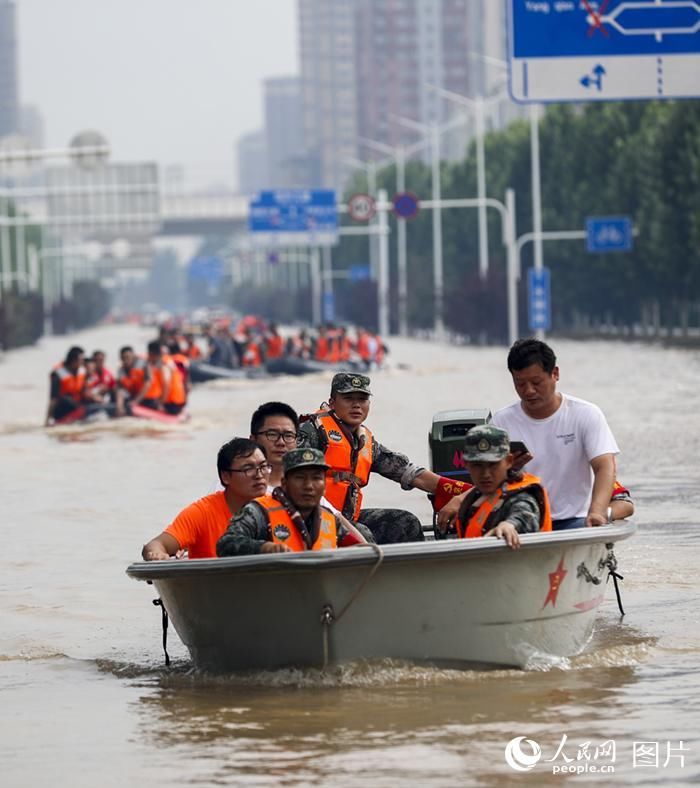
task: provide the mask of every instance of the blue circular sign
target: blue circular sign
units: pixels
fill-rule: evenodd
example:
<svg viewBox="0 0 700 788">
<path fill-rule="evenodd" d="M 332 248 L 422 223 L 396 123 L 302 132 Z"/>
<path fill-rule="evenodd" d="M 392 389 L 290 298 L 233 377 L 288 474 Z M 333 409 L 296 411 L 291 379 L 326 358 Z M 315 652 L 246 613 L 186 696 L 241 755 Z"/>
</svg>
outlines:
<svg viewBox="0 0 700 788">
<path fill-rule="evenodd" d="M 393 201 L 393 208 L 394 212 L 398 217 L 406 219 L 414 218 L 419 213 L 419 201 L 417 196 L 411 192 L 404 192 L 395 194 Z"/>
</svg>

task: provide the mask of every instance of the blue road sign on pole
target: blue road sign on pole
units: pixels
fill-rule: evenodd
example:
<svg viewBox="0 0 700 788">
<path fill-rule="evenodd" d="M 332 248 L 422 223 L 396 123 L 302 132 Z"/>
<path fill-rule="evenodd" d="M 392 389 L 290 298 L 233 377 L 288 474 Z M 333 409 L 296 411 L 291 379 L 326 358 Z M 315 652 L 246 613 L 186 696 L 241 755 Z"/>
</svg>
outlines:
<svg viewBox="0 0 700 788">
<path fill-rule="evenodd" d="M 543 330 L 548 331 L 551 325 L 550 271 L 547 267 L 538 270 L 531 267 L 528 272 L 528 305 L 529 327 L 531 331 Z"/>
<path fill-rule="evenodd" d="M 322 315 L 324 322 L 331 323 L 335 321 L 335 300 L 334 291 L 323 293 L 322 306 Z"/>
<path fill-rule="evenodd" d="M 292 190 L 261 191 L 249 205 L 249 229 L 255 242 L 260 245 L 271 246 L 307 245 L 329 245 L 337 242 L 338 234 L 338 216 L 335 190 L 290 189 Z"/>
<path fill-rule="evenodd" d="M 393 208 L 394 212 L 398 217 L 406 219 L 411 219 L 418 215 L 419 209 L 419 199 L 413 192 L 402 192 L 395 195 L 393 199 Z"/>
<path fill-rule="evenodd" d="M 632 250 L 632 220 L 628 217 L 612 217 L 590 217 L 586 219 L 587 243 L 587 251 L 591 253 L 624 252 Z"/>
<path fill-rule="evenodd" d="M 204 280 L 208 286 L 212 287 L 218 285 L 224 276 L 224 264 L 222 259 L 218 257 L 197 256 L 192 259 L 188 266 L 188 279 Z"/>
<path fill-rule="evenodd" d="M 350 279 L 353 282 L 368 281 L 371 276 L 370 264 L 352 264 L 349 269 Z"/>
<path fill-rule="evenodd" d="M 514 100 L 525 102 L 690 98 L 700 96 L 700 2 L 693 0 L 584 0 L 534 2 L 530 0 L 508 0 L 508 19 L 510 88 Z"/>
</svg>

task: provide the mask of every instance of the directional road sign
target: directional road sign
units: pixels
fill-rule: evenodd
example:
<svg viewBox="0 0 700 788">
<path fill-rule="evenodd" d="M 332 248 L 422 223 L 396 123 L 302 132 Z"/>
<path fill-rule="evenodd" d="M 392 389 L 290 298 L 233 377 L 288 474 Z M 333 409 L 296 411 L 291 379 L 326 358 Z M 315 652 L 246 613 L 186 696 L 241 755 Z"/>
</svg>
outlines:
<svg viewBox="0 0 700 788">
<path fill-rule="evenodd" d="M 370 280 L 371 276 L 370 264 L 352 264 L 349 269 L 350 279 L 353 282 L 361 282 Z"/>
<path fill-rule="evenodd" d="M 196 256 L 190 262 L 188 266 L 188 279 L 201 280 L 210 286 L 215 286 L 219 284 L 224 275 L 224 264 L 221 258 L 214 256 Z"/>
<path fill-rule="evenodd" d="M 536 269 L 531 267 L 528 271 L 528 305 L 529 327 L 531 331 L 543 330 L 548 331 L 551 325 L 550 271 L 548 268 Z"/>
<path fill-rule="evenodd" d="M 593 253 L 602 253 L 622 251 L 630 251 L 632 247 L 632 222 L 630 217 L 590 217 L 586 219 L 587 243 L 587 251 Z"/>
<path fill-rule="evenodd" d="M 687 98 L 700 96 L 700 0 L 508 0 L 510 89 L 515 101 L 528 102 Z"/>
<path fill-rule="evenodd" d="M 322 311 L 323 321 L 326 323 L 331 323 L 335 321 L 335 297 L 333 292 L 327 292 L 323 294 L 322 303 Z"/>
<path fill-rule="evenodd" d="M 338 217 L 335 190 L 317 190 L 293 189 L 291 190 L 263 191 L 249 204 L 249 230 L 254 241 L 260 246 L 328 245 L 336 243 L 338 235 Z"/>
</svg>

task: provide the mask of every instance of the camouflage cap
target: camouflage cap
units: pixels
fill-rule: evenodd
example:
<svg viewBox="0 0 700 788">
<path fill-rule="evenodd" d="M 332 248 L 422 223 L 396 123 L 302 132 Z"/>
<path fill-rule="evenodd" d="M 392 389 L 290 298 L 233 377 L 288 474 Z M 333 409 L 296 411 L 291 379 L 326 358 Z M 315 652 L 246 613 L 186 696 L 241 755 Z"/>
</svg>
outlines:
<svg viewBox="0 0 700 788">
<path fill-rule="evenodd" d="M 334 375 L 331 385 L 331 395 L 337 393 L 345 393 L 358 392 L 372 394 L 369 388 L 370 382 L 370 378 L 364 375 L 348 372 L 339 372 Z"/>
<path fill-rule="evenodd" d="M 283 471 L 285 475 L 292 470 L 303 467 L 321 467 L 325 469 L 329 467 L 326 462 L 324 453 L 318 449 L 308 448 L 297 448 L 286 453 L 283 458 Z"/>
<path fill-rule="evenodd" d="M 470 461 L 497 462 L 505 458 L 510 452 L 510 444 L 507 432 L 491 424 L 485 424 L 474 427 L 467 432 L 463 454 L 463 460 Z"/>
</svg>

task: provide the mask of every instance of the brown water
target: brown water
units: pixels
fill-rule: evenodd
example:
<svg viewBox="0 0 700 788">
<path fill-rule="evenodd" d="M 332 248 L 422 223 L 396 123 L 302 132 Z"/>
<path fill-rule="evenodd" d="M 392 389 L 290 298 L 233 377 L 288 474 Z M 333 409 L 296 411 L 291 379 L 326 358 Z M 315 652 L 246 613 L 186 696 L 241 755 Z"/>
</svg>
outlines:
<svg viewBox="0 0 700 788">
<path fill-rule="evenodd" d="M 247 435 L 249 415 L 258 402 L 281 397 L 302 411 L 316 407 L 328 392 L 329 376 L 205 385 L 194 390 L 190 424 L 172 429 L 125 421 L 43 430 L 47 370 L 73 342 L 106 349 L 111 363 L 121 343 L 141 345 L 149 336 L 139 329 L 114 326 L 8 353 L 0 363 L 0 446 L 3 552 L 0 584 L 0 786 L 120 786 L 138 780 L 144 785 L 437 786 L 556 784 L 568 778 L 551 770 L 566 763 L 557 750 L 565 733 L 569 766 L 613 765 L 610 758 L 576 757 L 612 738 L 616 746 L 615 773 L 587 773 L 578 778 L 603 785 L 641 783 L 688 784 L 700 782 L 700 574 L 700 471 L 698 464 L 700 353 L 633 345 L 557 342 L 563 390 L 595 401 L 604 409 L 621 447 L 620 478 L 633 490 L 639 533 L 617 547 L 627 616 L 620 624 L 611 588 L 592 642 L 584 654 L 539 670 L 453 671 L 413 667 L 392 662 L 352 665 L 324 676 L 317 671 L 293 671 L 215 678 L 194 674 L 181 643 L 171 634 L 172 671 L 162 668 L 159 611 L 151 605 L 152 587 L 127 579 L 123 569 L 183 505 L 215 488 L 216 449 L 234 434 Z M 399 340 L 392 342 L 392 361 L 410 366 L 373 375 L 374 398 L 369 423 L 382 442 L 426 463 L 427 433 L 434 411 L 459 407 L 499 407 L 514 399 L 502 349 L 453 348 Z M 370 485 L 367 504 L 405 506 L 430 519 L 426 497 L 380 479 Z M 537 741 L 543 758 L 530 773 L 517 773 L 504 762 L 504 747 L 517 735 Z M 659 744 L 659 766 L 633 766 L 633 742 Z M 680 740 L 686 749 L 683 766 L 677 756 Z"/>
</svg>

